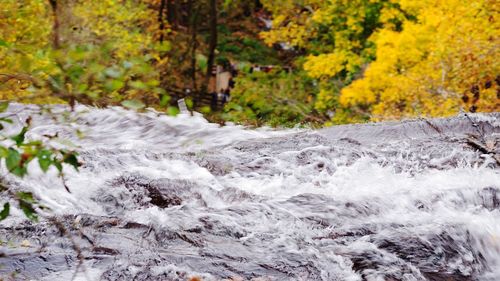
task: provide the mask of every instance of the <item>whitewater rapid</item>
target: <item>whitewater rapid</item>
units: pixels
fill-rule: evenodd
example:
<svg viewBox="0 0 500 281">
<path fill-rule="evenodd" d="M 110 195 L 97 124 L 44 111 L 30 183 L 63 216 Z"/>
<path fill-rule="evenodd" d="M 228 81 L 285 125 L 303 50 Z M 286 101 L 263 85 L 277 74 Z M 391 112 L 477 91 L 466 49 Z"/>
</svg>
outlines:
<svg viewBox="0 0 500 281">
<path fill-rule="evenodd" d="M 35 162 L 29 165 L 29 176 L 22 179 L 7 177 L 16 189 L 32 191 L 49 210 L 39 223 L 27 222 L 16 208 L 12 216 L 0 223 L 0 277 L 17 272 L 16 278 L 43 280 L 139 280 L 184 280 L 196 276 L 208 280 L 406 280 L 500 280 L 500 168 L 493 155 L 500 152 L 500 114 L 476 114 L 446 119 L 414 120 L 406 122 L 340 126 L 321 130 L 294 130 L 248 129 L 236 125 L 222 126 L 209 123 L 199 115 L 167 116 L 154 111 L 138 113 L 119 108 L 100 109 L 78 106 L 74 112 L 68 114 L 65 107 L 52 107 L 51 112 L 41 112 L 36 106 L 12 105 L 8 114 L 15 114 L 20 123 L 31 115 L 33 119 L 27 138 L 44 140 L 48 145 L 76 149 L 83 165 L 78 172 L 66 166 L 64 179 L 71 192 L 67 192 L 55 169 L 44 175 Z M 59 219 L 81 249 L 82 258 L 78 259 L 68 235 L 61 235 L 49 218 Z M 490 154 L 470 145 L 470 138 L 477 138 L 493 149 Z M 6 128 L 12 134 L 21 128 L 19 123 Z M 3 193 L 1 203 L 8 199 Z"/>
</svg>

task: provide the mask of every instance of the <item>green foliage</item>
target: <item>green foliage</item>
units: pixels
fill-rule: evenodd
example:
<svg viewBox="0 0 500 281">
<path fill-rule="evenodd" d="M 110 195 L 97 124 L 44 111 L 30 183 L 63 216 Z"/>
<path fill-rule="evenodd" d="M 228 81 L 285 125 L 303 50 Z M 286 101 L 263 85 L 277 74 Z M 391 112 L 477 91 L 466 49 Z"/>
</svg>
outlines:
<svg viewBox="0 0 500 281">
<path fill-rule="evenodd" d="M 127 100 L 137 100 L 147 105 L 158 105 L 160 95 L 165 95 L 165 91 L 160 87 L 160 77 L 157 67 L 165 63 L 165 55 L 171 48 L 169 41 L 157 42 L 153 39 L 156 31 L 144 32 L 152 22 L 152 11 L 143 3 L 135 3 L 131 1 L 96 1 L 98 0 L 60 2 L 55 12 L 46 1 L 17 1 L 7 0 L 5 9 L 0 11 L 0 18 L 6 22 L 27 27 L 24 29 L 0 24 L 0 39 L 6 44 L 0 44 L 0 74 L 0 99 L 47 103 L 66 101 L 72 104 L 76 101 L 82 103 L 102 106 L 120 103 Z M 50 14 L 58 18 L 58 28 L 54 29 Z M 47 15 L 48 20 L 38 16 L 34 13 Z M 31 33 L 26 30 L 37 31 Z"/>
<path fill-rule="evenodd" d="M 19 205 L 19 206 L 23 212 L 26 216 L 28 218 L 33 221 L 37 221 L 38 219 L 34 206 L 37 202 L 34 198 L 32 193 L 28 192 L 17 192 L 16 195 Z"/>
<path fill-rule="evenodd" d="M 175 116 L 179 114 L 179 110 L 178 108 L 173 106 L 169 106 L 167 109 L 167 114 L 173 116 Z"/>
<path fill-rule="evenodd" d="M 225 108 L 225 112 L 223 116 L 226 120 L 239 122 L 243 121 L 255 125 L 287 126 L 292 127 L 299 123 L 316 123 L 321 122 L 319 118 L 315 116 L 313 107 L 314 101 L 314 88 L 313 81 L 302 72 L 296 73 L 290 73 L 279 69 L 275 69 L 269 73 L 261 72 L 257 72 L 246 74 L 241 74 L 236 80 L 236 86 L 231 95 L 231 100 Z"/>
<path fill-rule="evenodd" d="M 205 73 L 208 65 L 208 58 L 202 54 L 197 54 L 196 57 L 196 61 L 200 70 Z"/>
<path fill-rule="evenodd" d="M 220 56 L 232 58 L 234 60 L 241 62 L 248 62 L 256 64 L 261 64 L 265 65 L 270 64 L 280 64 L 277 52 L 273 49 L 267 46 L 261 41 L 256 38 L 236 36 L 232 34 L 224 34 L 219 41 L 218 50 L 220 52 Z"/>
<path fill-rule="evenodd" d="M 29 163 L 36 159 L 42 171 L 47 172 L 52 165 L 59 171 L 59 175 L 62 176 L 63 168 L 63 162 L 77 169 L 82 164 L 78 161 L 76 152 L 52 148 L 48 147 L 39 141 L 27 141 L 25 137 L 30 125 L 30 118 L 27 118 L 26 124 L 17 135 L 9 137 L 15 143 L 9 146 L 0 145 L 0 160 L 4 159 L 8 171 L 14 175 L 20 177 L 24 177 L 28 172 L 27 168 Z M 0 191 L 5 191 L 10 194 L 17 203 L 18 206 L 30 220 L 36 221 L 38 217 L 36 211 L 36 207 L 41 207 L 31 192 L 13 192 L 7 187 L 1 186 Z M 0 221 L 6 218 L 10 213 L 10 203 L 6 201 L 0 214 Z M 0 113 L 7 111 L 8 103 L 3 103 L 0 107 Z M 13 122 L 8 119 L 4 119 L 3 122 Z M 1 136 L 5 139 L 7 137 Z"/>
<path fill-rule="evenodd" d="M 2 210 L 0 213 L 0 221 L 1 221 L 8 217 L 10 213 L 10 203 L 7 202 L 6 204 L 5 202 Z"/>
</svg>

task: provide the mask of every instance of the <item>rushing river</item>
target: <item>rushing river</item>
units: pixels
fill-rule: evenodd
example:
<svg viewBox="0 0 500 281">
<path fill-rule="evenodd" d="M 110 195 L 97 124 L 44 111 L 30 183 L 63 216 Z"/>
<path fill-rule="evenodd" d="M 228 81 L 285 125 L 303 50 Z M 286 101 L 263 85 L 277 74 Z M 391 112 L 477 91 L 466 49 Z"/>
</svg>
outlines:
<svg viewBox="0 0 500 281">
<path fill-rule="evenodd" d="M 43 174 L 35 161 L 30 166 L 30 175 L 22 179 L 7 177 L 16 190 L 30 190 L 50 209 L 38 223 L 31 223 L 17 210 L 0 224 L 0 275 L 6 280 L 171 280 L 187 280 L 195 276 L 205 280 L 367 280 L 371 281 L 456 280 L 500 281 L 500 171 L 498 161 L 500 150 L 500 114 L 461 116 L 449 119 L 420 120 L 392 123 L 341 126 L 320 130 L 251 130 L 236 126 L 219 127 L 196 115 L 165 116 L 155 112 L 137 113 L 118 108 L 98 109 L 79 107 L 73 113 L 65 114 L 62 107 L 55 107 L 52 113 L 39 114 L 37 107 L 14 105 L 8 111 L 21 120 L 32 114 L 33 122 L 27 138 L 44 140 L 58 147 L 75 147 L 83 164 L 78 173 L 66 166 L 64 180 L 71 193 L 67 192 L 55 169 Z M 18 124 L 6 129 L 13 133 L 20 128 Z M 472 145 L 471 139 L 484 146 Z M 7 199 L 3 193 L 0 204 Z"/>
</svg>

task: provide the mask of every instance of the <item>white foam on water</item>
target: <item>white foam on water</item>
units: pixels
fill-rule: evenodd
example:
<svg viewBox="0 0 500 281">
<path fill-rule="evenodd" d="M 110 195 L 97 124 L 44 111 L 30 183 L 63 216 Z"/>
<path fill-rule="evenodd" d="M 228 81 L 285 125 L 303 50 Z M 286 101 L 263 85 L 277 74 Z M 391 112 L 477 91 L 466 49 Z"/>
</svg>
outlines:
<svg viewBox="0 0 500 281">
<path fill-rule="evenodd" d="M 459 248 L 461 255 L 448 264 L 449 268 L 465 275 L 473 273 L 470 264 L 477 253 L 481 254 L 487 266 L 481 279 L 492 280 L 500 277 L 500 208 L 485 208 L 486 199 L 478 195 L 489 188 L 500 189 L 500 171 L 491 167 L 490 162 L 470 163 L 465 158 L 453 167 L 439 168 L 444 163 L 452 161 L 454 156 L 465 152 L 458 150 L 449 152 L 447 157 L 433 159 L 431 154 L 414 157 L 410 143 L 394 141 L 391 146 L 400 148 L 399 154 L 388 160 L 371 157 L 365 152 L 378 146 L 368 148 L 359 158 L 353 160 L 343 154 L 333 157 L 327 144 L 309 146 L 305 149 L 289 150 L 265 156 L 256 153 L 254 158 L 240 165 L 257 166 L 270 160 L 266 169 L 249 171 L 237 166 L 221 174 L 214 173 L 194 160 L 208 153 L 223 156 L 222 161 L 238 162 L 253 151 L 241 152 L 234 144 L 273 138 L 286 139 L 301 130 L 252 130 L 239 126 L 221 126 L 210 123 L 197 114 L 191 116 L 184 114 L 174 117 L 162 115 L 153 111 L 140 114 L 119 108 L 95 109 L 80 106 L 69 118 L 69 122 L 54 122 L 42 117 L 35 118 L 33 127 L 28 134 L 29 138 L 44 139 L 43 135 L 58 132 L 73 143 L 87 162 L 78 172 L 65 165 L 65 181 L 72 193 L 67 193 L 55 169 L 44 175 L 35 162 L 29 165 L 29 176 L 18 181 L 21 186 L 30 188 L 52 212 L 59 215 L 84 213 L 99 216 L 109 215 L 97 198 L 105 191 L 117 197 L 126 190 L 119 187 L 111 188 L 111 182 L 125 175 L 139 175 L 149 181 L 167 179 L 187 182 L 196 187 L 196 194 L 201 198 L 185 201 L 179 206 L 164 209 L 154 206 L 124 209 L 122 219 L 172 230 L 191 229 L 199 224 L 198 219 L 206 216 L 224 222 L 225 227 L 243 232 L 241 240 L 254 247 L 255 254 L 273 250 L 288 255 L 302 255 L 314 259 L 315 266 L 321 269 L 322 280 L 362 280 L 360 273 L 353 270 L 353 264 L 347 256 L 355 251 L 379 250 L 369 235 L 355 241 L 348 241 L 343 244 L 322 244 L 320 237 L 336 231 L 375 226 L 380 237 L 394 238 L 395 233 L 408 236 L 416 235 L 426 242 L 446 231 L 451 240 L 463 241 L 465 231 L 470 237 L 475 252 Z M 237 190 L 253 196 L 232 202 L 219 195 L 230 190 Z M 383 280 L 387 270 L 397 270 L 399 267 L 388 267 L 365 275 L 366 280 Z M 404 280 L 423 280 L 423 275 L 415 265 L 410 265 Z M 325 228 L 313 225 L 308 219 L 317 217 L 337 224 Z M 302 153 L 311 153 L 311 164 L 297 165 L 296 157 Z M 63 280 L 70 272 L 56 272 L 42 280 Z M 14 216 L 1 224 L 8 225 L 21 218 L 20 212 L 14 211 Z M 397 263 L 401 259 L 387 254 L 382 263 Z M 158 266 L 153 271 L 158 275 L 176 268 Z M 422 158 L 438 168 L 419 167 Z M 102 272 L 93 268 L 90 273 L 96 281 Z M 327 168 L 318 170 L 313 164 L 320 162 Z M 239 214 L 233 208 L 243 208 L 251 211 Z M 396 233 L 391 225 L 402 225 Z M 125 205 L 135 205 L 133 201 L 123 201 Z M 83 137 L 76 136 L 75 130 L 80 130 Z M 380 152 L 391 147 L 378 147 Z M 209 280 L 211 275 L 200 272 Z M 204 205 L 195 200 L 204 200 Z"/>
</svg>

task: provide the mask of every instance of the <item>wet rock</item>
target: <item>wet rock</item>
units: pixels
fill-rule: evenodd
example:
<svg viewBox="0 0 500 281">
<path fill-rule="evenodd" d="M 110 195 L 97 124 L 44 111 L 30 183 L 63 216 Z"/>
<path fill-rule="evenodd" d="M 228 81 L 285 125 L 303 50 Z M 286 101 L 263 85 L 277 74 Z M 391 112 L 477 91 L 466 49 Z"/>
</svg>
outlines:
<svg viewBox="0 0 500 281">
<path fill-rule="evenodd" d="M 182 199 L 174 194 L 169 193 L 167 192 L 163 192 L 156 187 L 152 186 L 147 186 L 146 188 L 148 192 L 147 196 L 149 196 L 151 200 L 150 199 L 150 203 L 157 206 L 161 208 L 167 208 L 173 206 L 177 206 L 182 204 Z"/>
<path fill-rule="evenodd" d="M 117 255 L 121 253 L 118 250 L 105 247 L 97 246 L 99 247 L 95 247 L 92 249 L 92 253 L 98 255 Z"/>
<path fill-rule="evenodd" d="M 486 187 L 478 192 L 478 195 L 481 201 L 483 206 L 490 211 L 492 211 L 500 208 L 500 188 L 490 187 Z"/>
</svg>

